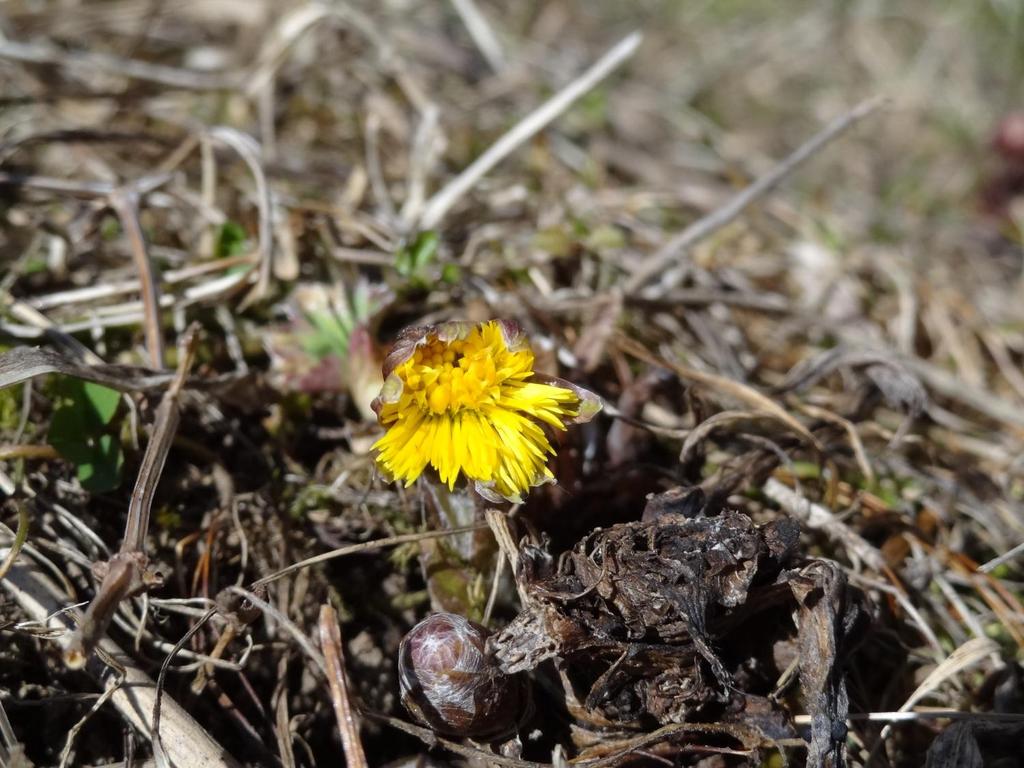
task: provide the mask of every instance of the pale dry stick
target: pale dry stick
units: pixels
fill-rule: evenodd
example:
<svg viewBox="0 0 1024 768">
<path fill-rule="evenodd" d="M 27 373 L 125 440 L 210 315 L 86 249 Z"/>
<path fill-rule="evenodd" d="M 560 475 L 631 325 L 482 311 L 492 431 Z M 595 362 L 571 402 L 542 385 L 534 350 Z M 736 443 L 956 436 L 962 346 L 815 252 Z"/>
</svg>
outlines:
<svg viewBox="0 0 1024 768">
<path fill-rule="evenodd" d="M 86 330 L 134 325 L 143 320 L 143 306 L 140 301 L 98 307 L 88 319 L 59 323 L 46 330 L 17 324 L 1 323 L 4 330 L 19 338 L 28 339 L 40 338 L 50 333 L 66 335 Z M 249 281 L 255 262 L 249 270 L 226 274 L 200 284 L 187 287 L 178 298 L 164 294 L 160 298 L 161 307 L 179 311 L 193 305 L 222 301 L 236 293 Z M 245 257 L 244 262 L 249 263 L 250 259 Z"/>
<path fill-rule="evenodd" d="M 947 600 L 970 630 L 975 637 L 986 637 L 985 630 L 976 616 L 972 613 L 963 600 L 956 592 L 948 581 L 939 573 L 935 573 L 932 578 L 934 584 L 938 587 Z M 909 536 L 912 548 L 918 549 L 921 547 Z"/>
<path fill-rule="evenodd" d="M 505 55 L 499 40 L 485 17 L 473 0 L 451 0 L 452 4 L 477 48 L 494 72 L 500 74 L 506 66 Z"/>
<path fill-rule="evenodd" d="M 17 492 L 17 488 L 14 482 L 7 473 L 0 470 L 0 492 L 8 496 L 12 496 Z"/>
<path fill-rule="evenodd" d="M 519 549 L 512 535 L 507 514 L 494 508 L 488 508 L 485 512 L 485 519 L 494 536 L 499 548 L 501 557 L 506 560 L 511 568 L 513 577 L 521 603 L 524 607 L 530 604 L 530 598 L 517 577 L 517 570 L 519 559 Z"/>
<path fill-rule="evenodd" d="M 975 637 L 965 642 L 955 650 L 927 676 L 898 710 L 900 712 L 910 711 L 920 700 L 935 690 L 945 681 L 975 666 L 993 654 L 998 653 L 999 647 L 994 641 L 986 637 Z M 891 730 L 891 725 L 887 725 L 882 729 L 876 749 L 883 743 Z"/>
<path fill-rule="evenodd" d="M 702 371 L 667 360 L 652 353 L 641 344 L 620 333 L 615 342 L 620 349 L 633 357 L 649 364 L 672 372 L 682 379 L 705 387 L 717 394 L 727 394 L 776 419 L 787 426 L 810 443 L 820 453 L 824 453 L 824 448 L 815 436 L 799 421 L 773 400 L 749 386 L 723 376 Z"/>
<path fill-rule="evenodd" d="M 957 710 L 941 708 L 924 708 L 907 711 L 886 711 L 863 713 L 851 713 L 848 717 L 848 722 L 874 722 L 897 723 L 915 722 L 926 720 L 946 719 L 960 721 L 995 722 L 1018 723 L 1024 722 L 1024 714 L 1016 713 L 988 712 L 966 712 Z M 812 715 L 797 715 L 792 718 L 794 725 L 803 726 L 811 725 Z"/>
<path fill-rule="evenodd" d="M 105 362 L 94 352 L 78 340 L 64 332 L 54 321 L 21 300 L 12 300 L 8 307 L 8 311 L 11 316 L 52 337 L 55 345 L 65 348 L 86 363 L 92 365 L 101 365 Z"/>
<path fill-rule="evenodd" d="M 26 540 L 21 550 L 27 557 L 20 558 L 24 562 L 30 560 L 34 563 L 36 568 L 44 568 L 48 573 L 50 578 L 61 586 L 65 595 L 75 596 L 75 588 L 63 570 L 52 560 Z M 11 547 L 16 536 L 15 532 L 0 522 L 0 533 L 4 538 L 4 546 Z M 24 485 L 21 490 L 31 493 L 31 489 Z M 88 567 L 88 559 L 83 557 L 83 566 Z M 52 552 L 56 547 L 45 547 Z M 73 606 L 84 605 L 84 602 Z M 12 569 L 17 565 L 12 564 Z"/>
<path fill-rule="evenodd" d="M 36 310 L 42 311 L 56 307 L 63 308 L 77 304 L 91 302 L 140 291 L 140 282 L 136 279 L 127 279 L 122 281 L 100 284 L 65 290 L 26 299 L 20 303 Z M 162 283 L 166 286 L 177 284 L 213 272 L 223 272 L 238 266 L 257 263 L 252 255 L 245 254 L 221 259 L 213 259 L 174 270 L 168 270 L 161 275 Z M 167 305 L 165 300 L 161 305 Z M 101 362 L 98 357 L 95 362 Z"/>
<path fill-rule="evenodd" d="M 867 588 L 878 590 L 892 596 L 911 619 L 931 648 L 932 654 L 938 664 L 947 656 L 938 638 L 919 610 L 910 600 L 907 594 L 901 589 L 891 584 L 880 581 L 852 572 L 849 576 L 851 581 Z"/>
<path fill-rule="evenodd" d="M 979 566 L 978 571 L 985 573 L 990 573 L 999 566 L 1020 556 L 1024 555 L 1024 542 L 1022 542 L 1004 553 Z"/>
<path fill-rule="evenodd" d="M 428 177 L 434 165 L 444 141 L 440 128 L 440 110 L 431 104 L 424 112 L 415 133 L 409 152 L 409 170 L 407 178 L 406 194 L 398 217 L 403 230 L 409 230 L 419 217 L 425 201 Z"/>
<path fill-rule="evenodd" d="M 859 104 L 833 121 L 820 132 L 803 144 L 768 172 L 733 197 L 724 205 L 690 225 L 638 265 L 626 282 L 624 292 L 629 295 L 639 292 L 650 280 L 663 273 L 688 249 L 698 242 L 730 223 L 752 204 L 770 192 L 803 164 L 860 121 L 873 113 L 888 100 L 884 97 L 874 97 Z M 675 286 L 669 279 L 658 286 L 658 293 L 663 293 Z"/>
<path fill-rule="evenodd" d="M 619 42 L 586 71 L 547 101 L 516 124 L 459 174 L 428 200 L 419 221 L 420 229 L 431 229 L 437 226 L 456 202 L 471 189 L 486 174 L 515 150 L 563 113 L 579 98 L 591 89 L 635 53 L 642 39 L 641 33 L 634 32 Z"/>
<path fill-rule="evenodd" d="M 160 319 L 160 294 L 158 277 L 152 267 L 147 250 L 145 238 L 138 215 L 139 195 L 127 187 L 113 191 L 108 199 L 117 216 L 128 239 L 131 252 L 140 281 L 144 320 L 144 331 L 151 367 L 156 370 L 164 368 L 165 358 L 163 334 Z"/>
<path fill-rule="evenodd" d="M 250 96 L 259 92 L 282 64 L 290 50 L 299 39 L 322 21 L 340 22 L 361 34 L 377 51 L 380 69 L 393 78 L 413 106 L 421 113 L 433 105 L 423 88 L 411 78 L 395 50 L 375 26 L 370 17 L 350 6 L 336 0 L 330 4 L 314 0 L 282 16 L 272 33 L 266 38 L 254 65 L 247 76 L 244 91 Z"/>
<path fill-rule="evenodd" d="M 277 682 L 271 696 L 271 705 L 274 711 L 274 734 L 278 749 L 278 760 L 282 768 L 297 768 L 295 760 L 293 741 L 294 737 L 290 723 L 287 682 L 289 659 L 288 654 L 282 654 L 278 660 L 277 669 Z"/>
<path fill-rule="evenodd" d="M 217 169 L 216 157 L 210 137 L 202 135 L 197 139 L 200 151 L 200 198 L 204 206 L 208 208 L 214 208 L 216 203 Z M 198 252 L 204 257 L 210 258 L 214 256 L 216 235 L 214 226 L 208 224 L 203 227 L 198 246 Z"/>
<path fill-rule="evenodd" d="M 382 723 L 419 739 L 425 745 L 432 748 L 438 746 L 454 754 L 471 759 L 477 764 L 489 766 L 501 766 L 505 768 L 551 768 L 548 764 L 502 756 L 477 747 L 443 737 L 433 731 L 378 712 L 366 711 L 364 716 L 377 722 Z"/>
<path fill-rule="evenodd" d="M 337 615 L 334 609 L 328 604 L 324 604 L 320 610 L 318 627 L 320 644 L 326 663 L 331 697 L 345 756 L 346 765 L 352 768 L 369 768 L 360 739 L 358 725 L 350 698 L 349 687 L 344 668 L 344 654 Z"/>
<path fill-rule="evenodd" d="M 731 426 L 734 433 L 739 423 L 756 421 L 767 418 L 775 418 L 770 414 L 759 411 L 724 410 L 716 413 L 696 425 L 691 429 L 686 431 L 679 453 L 679 464 L 686 464 L 692 459 L 695 451 L 716 430 L 725 426 Z M 775 450 L 776 455 L 784 456 L 780 451 Z"/>
<path fill-rule="evenodd" d="M 324 4 L 313 2 L 301 6 L 281 17 L 269 34 L 265 37 L 255 63 L 251 68 L 244 89 L 250 97 L 255 96 L 264 91 L 273 81 L 275 74 L 286 58 L 288 52 L 300 38 L 322 20 L 330 17 L 330 11 Z"/>
<path fill-rule="evenodd" d="M 779 504 L 785 511 L 812 529 L 821 530 L 829 538 L 845 547 L 851 556 L 858 559 L 874 570 L 881 572 L 885 569 L 885 562 L 881 552 L 869 542 L 847 526 L 823 506 L 813 503 L 775 478 L 771 477 L 763 484 L 762 491 L 765 496 Z"/>
<path fill-rule="evenodd" d="M 503 552 L 499 552 L 497 556 L 495 568 L 490 592 L 485 607 L 481 623 L 485 626 L 490 626 L 491 620 L 506 567 L 507 559 Z"/>
<path fill-rule="evenodd" d="M 1000 372 L 1014 390 L 1020 400 L 1024 400 L 1024 374 L 1014 362 L 1005 343 L 999 335 L 993 330 L 983 330 L 977 334 L 997 365 Z"/>
<path fill-rule="evenodd" d="M 215 126 L 207 130 L 207 135 L 220 143 L 232 148 L 244 161 L 253 176 L 256 185 L 258 216 L 258 236 L 259 270 L 256 283 L 251 292 L 242 301 L 238 309 L 242 310 L 265 295 L 268 289 L 273 271 L 274 245 L 272 228 L 274 200 L 262 166 L 262 151 L 258 142 L 250 136 L 228 126 Z"/>
<path fill-rule="evenodd" d="M 0 700 L 0 766 L 17 766 L 15 760 L 22 755 L 22 748 L 16 737 L 3 705 L 2 700 Z"/>
<path fill-rule="evenodd" d="M 235 90 L 241 85 L 242 79 L 237 73 L 213 73 L 182 69 L 88 51 L 69 51 L 44 43 L 25 43 L 0 39 L 0 58 L 27 63 L 57 65 L 74 72 L 80 77 L 89 71 L 112 75 L 188 90 Z"/>
<path fill-rule="evenodd" d="M 87 199 L 100 198 L 107 198 L 119 189 L 129 188 L 142 197 L 166 183 L 172 176 L 167 173 L 156 173 L 141 177 L 127 185 L 120 186 L 109 182 L 97 181 L 84 181 L 0 172 L 0 186 L 8 186 L 33 189 L 38 191 Z"/>
<path fill-rule="evenodd" d="M 754 727 L 742 724 L 695 723 L 683 723 L 664 726 L 654 731 L 618 742 L 626 746 L 600 759 L 573 759 L 567 764 L 579 768 L 610 768 L 624 763 L 624 759 L 641 754 L 643 749 L 669 740 L 675 735 L 692 734 L 724 734 L 737 739 L 742 734 L 759 743 L 763 738 L 761 732 Z M 439 746 L 452 753 L 478 761 L 484 765 L 501 766 L 505 768 L 552 768 L 551 764 L 504 756 L 442 737 L 430 730 L 381 713 L 368 711 L 364 713 L 366 717 L 416 737 L 429 747 Z M 792 746 L 805 746 L 804 740 L 796 740 Z M 776 743 L 789 744 L 788 740 Z"/>
<path fill-rule="evenodd" d="M 486 528 L 485 524 L 478 524 L 447 530 L 405 534 L 383 538 L 339 548 L 320 554 L 292 564 L 276 572 L 260 578 L 250 584 L 253 589 L 271 582 L 306 567 L 322 562 L 356 553 L 434 538 L 440 538 L 468 533 Z"/>
<path fill-rule="evenodd" d="M 74 625 L 72 615 L 79 613 L 65 609 L 68 597 L 52 580 L 41 572 L 32 560 L 23 559 L 14 565 L 7 577 L 0 584 L 30 619 L 54 633 L 57 644 L 66 650 Z M 173 700 L 164 705 L 164 717 L 160 725 L 159 736 L 165 744 L 172 768 L 237 768 L 237 764 L 184 709 Z M 125 670 L 124 684 L 115 690 L 110 698 L 111 703 L 136 730 L 149 739 L 152 734 L 149 716 L 156 698 L 156 688 L 151 678 L 137 666 L 133 659 L 109 638 L 103 637 L 97 647 Z M 102 683 L 108 678 L 112 670 L 95 656 L 87 666 L 87 671 Z M 0 550 L 0 556 L 6 555 L 6 550 Z"/>
</svg>

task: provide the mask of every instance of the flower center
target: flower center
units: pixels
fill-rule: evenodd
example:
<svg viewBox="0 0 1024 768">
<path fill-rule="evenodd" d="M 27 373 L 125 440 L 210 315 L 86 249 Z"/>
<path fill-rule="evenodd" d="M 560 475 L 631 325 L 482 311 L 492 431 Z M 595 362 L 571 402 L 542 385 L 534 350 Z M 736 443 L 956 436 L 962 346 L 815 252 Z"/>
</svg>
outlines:
<svg viewBox="0 0 1024 768">
<path fill-rule="evenodd" d="M 465 339 L 448 342 L 432 341 L 416 350 L 411 358 L 399 367 L 398 372 L 405 384 L 404 392 L 423 408 L 435 414 L 454 413 L 464 408 L 475 409 L 500 397 L 500 379 L 489 346 L 475 333 Z"/>
</svg>

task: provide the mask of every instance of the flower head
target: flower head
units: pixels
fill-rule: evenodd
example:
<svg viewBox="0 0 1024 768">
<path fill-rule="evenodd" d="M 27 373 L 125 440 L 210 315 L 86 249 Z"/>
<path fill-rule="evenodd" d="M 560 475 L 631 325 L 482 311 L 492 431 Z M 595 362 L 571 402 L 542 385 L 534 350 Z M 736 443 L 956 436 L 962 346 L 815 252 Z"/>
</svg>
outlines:
<svg viewBox="0 0 1024 768">
<path fill-rule="evenodd" d="M 564 431 L 566 424 L 589 420 L 600 408 L 600 402 L 591 392 L 533 372 L 534 355 L 517 323 L 491 321 L 478 324 L 459 322 L 409 328 L 402 333 L 384 363 L 384 386 L 373 406 L 387 433 L 375 443 L 378 464 L 388 476 L 411 486 L 429 464 L 451 489 L 461 473 L 475 482 L 478 491 L 487 498 L 519 501 L 531 487 L 554 478 L 545 461 L 554 451 L 541 424 Z"/>
</svg>

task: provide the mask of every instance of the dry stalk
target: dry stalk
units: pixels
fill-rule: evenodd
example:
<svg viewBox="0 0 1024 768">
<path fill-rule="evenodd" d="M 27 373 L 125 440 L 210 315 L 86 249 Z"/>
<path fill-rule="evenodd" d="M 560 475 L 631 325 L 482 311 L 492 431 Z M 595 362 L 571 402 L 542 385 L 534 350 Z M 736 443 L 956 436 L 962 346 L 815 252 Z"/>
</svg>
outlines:
<svg viewBox="0 0 1024 768">
<path fill-rule="evenodd" d="M 874 112 L 886 102 L 885 97 L 875 97 L 861 103 L 835 120 L 799 147 L 771 170 L 732 198 L 724 205 L 690 225 L 645 260 L 633 271 L 624 288 L 626 294 L 636 293 L 655 277 L 661 274 L 688 249 L 732 221 L 754 202 L 769 193 L 794 171 L 861 120 Z M 662 293 L 675 287 L 672 278 L 665 278 L 658 287 L 656 293 Z"/>
<path fill-rule="evenodd" d="M 787 512 L 809 528 L 822 530 L 829 538 L 844 546 L 852 558 L 858 559 L 874 570 L 881 572 L 885 566 L 885 561 L 880 551 L 837 518 L 823 506 L 811 502 L 775 478 L 769 478 L 764 484 L 762 490 L 765 495 L 777 503 Z"/>
<path fill-rule="evenodd" d="M 0 584 L 31 620 L 51 630 L 66 654 L 70 644 L 78 611 L 67 611 L 68 595 L 38 569 L 34 561 L 23 558 L 13 566 L 9 574 Z M 123 671 L 124 681 L 110 696 L 110 701 L 134 729 L 148 738 L 152 738 L 149 715 L 156 701 L 157 689 L 153 681 L 116 643 L 104 636 L 99 638 L 96 648 L 98 652 L 83 666 L 104 688 L 115 670 L 101 660 L 100 655 L 113 660 Z M 168 699 L 163 706 L 163 718 L 159 725 L 159 737 L 164 744 L 172 768 L 236 768 L 237 764 L 213 738 L 176 702 Z"/>
<path fill-rule="evenodd" d="M 327 669 L 332 702 L 337 720 L 347 765 L 353 768 L 367 768 L 368 764 L 363 749 L 359 735 L 359 730 L 344 669 L 344 654 L 336 611 L 328 604 L 321 606 L 319 617 L 319 638 Z"/>
<path fill-rule="evenodd" d="M 510 129 L 472 163 L 427 201 L 420 219 L 420 228 L 431 229 L 437 226 L 455 203 L 473 187 L 479 180 L 517 148 L 549 124 L 632 55 L 640 45 L 642 36 L 635 31 L 618 43 L 581 75 Z"/>
<path fill-rule="evenodd" d="M 93 567 L 102 578 L 99 588 L 65 650 L 64 661 L 69 668 L 78 669 L 84 666 L 90 654 L 104 634 L 120 602 L 130 596 L 147 590 L 161 583 L 161 577 L 149 569 L 145 546 L 153 497 L 178 424 L 181 391 L 192 362 L 197 333 L 192 329 L 183 336 L 179 348 L 179 366 L 169 388 L 157 409 L 153 433 L 144 455 L 129 506 L 124 536 L 120 550 L 107 562 Z"/>
</svg>

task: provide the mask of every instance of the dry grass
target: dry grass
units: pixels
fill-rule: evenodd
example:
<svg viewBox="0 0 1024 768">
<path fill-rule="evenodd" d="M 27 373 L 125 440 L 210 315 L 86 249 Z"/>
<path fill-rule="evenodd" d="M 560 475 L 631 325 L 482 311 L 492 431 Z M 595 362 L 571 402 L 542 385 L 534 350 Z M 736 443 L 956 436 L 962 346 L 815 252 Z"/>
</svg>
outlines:
<svg viewBox="0 0 1024 768">
<path fill-rule="evenodd" d="M 514 586 L 494 576 L 496 544 L 472 510 L 452 510 L 477 529 L 421 539 L 440 505 L 424 487 L 400 490 L 377 477 L 368 450 L 379 429 L 366 414 L 382 347 L 406 323 L 513 316 L 527 326 L 544 369 L 590 387 L 610 404 L 603 419 L 571 433 L 554 465 L 561 485 L 537 491 L 515 517 L 522 530 L 548 533 L 557 554 L 595 527 L 638 519 L 647 493 L 694 485 L 760 521 L 788 513 L 803 522 L 806 552 L 838 561 L 874 605 L 874 628 L 850 664 L 850 765 L 916 765 L 949 722 L 925 707 L 1013 718 L 1024 713 L 1020 676 L 1024 639 L 1024 301 L 1019 199 L 984 197 L 993 180 L 1018 171 L 990 147 L 999 119 L 1024 102 L 1024 11 L 1011 2 L 643 2 L 451 3 L 155 2 L 8 2 L 0 7 L 0 336 L 4 346 L 48 345 L 79 366 L 118 364 L 174 369 L 188 324 L 202 329 L 174 443 L 139 543 L 165 586 L 117 604 L 107 641 L 125 652 L 126 674 L 156 677 L 183 635 L 193 631 L 166 667 L 163 716 L 197 729 L 247 765 L 329 765 L 358 752 L 350 722 L 340 742 L 334 713 L 360 709 L 362 747 L 371 766 L 425 754 L 424 731 L 400 722 L 393 657 L 402 633 L 432 607 L 507 621 L 517 610 Z M 20 741 L 35 764 L 97 765 L 151 754 L 145 717 L 129 726 L 116 696 L 87 719 L 73 743 L 65 741 L 102 689 L 60 661 L 68 633 L 26 609 L 24 580 L 46 574 L 53 608 L 91 600 L 99 582 L 89 568 L 121 548 L 131 497 L 165 382 L 101 368 L 126 390 L 105 429 L 124 449 L 122 479 L 113 489 L 90 493 L 54 437 L 54 415 L 69 398 L 53 376 L 0 391 L 0 490 L 13 499 L 2 514 L 0 563 L 27 508 L 32 523 L 0 604 L 0 763 L 13 761 Z M 737 216 L 723 217 L 730 200 L 833 120 L 875 96 L 888 100 Z M 678 738 L 647 727 L 641 751 L 594 764 L 693 764 L 704 752 L 658 750 Z M 316 623 L 325 603 L 337 609 L 342 636 L 328 641 L 333 685 L 342 659 L 353 684 L 329 691 Z M 585 752 L 564 731 L 527 743 L 528 765 L 555 763 Z M 238 604 L 209 613 L 222 589 L 250 585 L 268 615 L 241 619 Z M 295 314 L 329 312 L 346 320 L 327 341 Z M 276 574 L 309 557 L 379 539 L 379 544 Z M 453 759 L 483 765 L 474 745 L 448 744 Z M 706 216 L 717 223 L 680 242 L 676 236 Z M 758 764 L 723 749 L 714 765 Z M 991 757 L 997 739 L 979 728 L 976 738 Z M 584 73 L 624 39 L 607 67 Z M 801 701 L 785 701 L 799 726 Z"/>
</svg>

